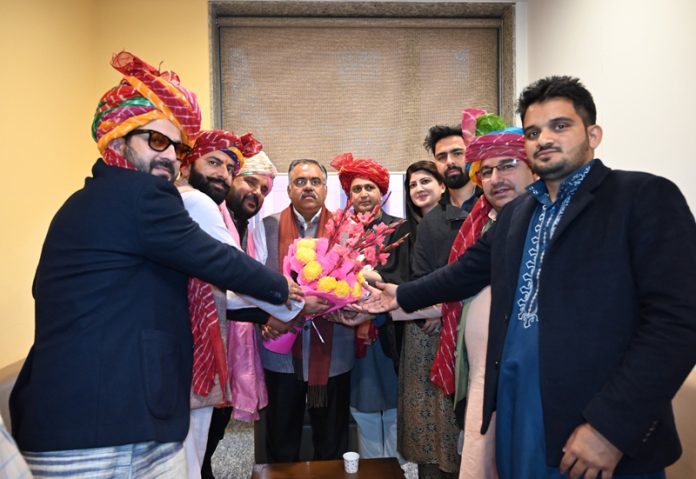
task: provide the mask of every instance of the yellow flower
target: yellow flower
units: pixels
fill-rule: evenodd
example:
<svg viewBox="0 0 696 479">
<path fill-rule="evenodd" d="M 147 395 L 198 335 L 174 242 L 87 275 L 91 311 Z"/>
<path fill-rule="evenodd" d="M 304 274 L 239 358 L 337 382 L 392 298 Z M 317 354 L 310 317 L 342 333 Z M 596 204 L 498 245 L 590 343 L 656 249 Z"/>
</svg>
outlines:
<svg viewBox="0 0 696 479">
<path fill-rule="evenodd" d="M 349 285 L 345 280 L 342 280 L 338 281 L 335 287 L 334 294 L 339 298 L 345 298 L 350 294 L 351 290 Z"/>
<path fill-rule="evenodd" d="M 351 291 L 351 294 L 354 299 L 359 299 L 361 298 L 363 294 L 362 287 L 360 283 L 361 282 L 356 282 L 353 287 Z"/>
<path fill-rule="evenodd" d="M 298 247 L 295 256 L 302 264 L 306 264 L 311 261 L 316 260 L 317 255 L 315 250 L 307 247 Z"/>
<path fill-rule="evenodd" d="M 319 277 L 323 272 L 321 264 L 318 261 L 314 260 L 308 262 L 303 269 L 302 273 L 305 280 L 308 281 L 313 281 Z"/>
<path fill-rule="evenodd" d="M 336 277 L 328 276 L 320 278 L 317 284 L 317 289 L 321 292 L 327 293 L 331 291 L 336 287 L 337 283 Z"/>
<path fill-rule="evenodd" d="M 357 283 L 361 285 L 365 283 L 366 281 L 364 275 L 362 271 L 361 271 L 357 273 L 356 278 L 357 279 Z"/>
<path fill-rule="evenodd" d="M 316 243 L 315 239 L 309 238 L 305 239 L 302 239 L 297 242 L 297 249 L 304 248 L 308 248 L 313 250 L 316 249 Z"/>
</svg>

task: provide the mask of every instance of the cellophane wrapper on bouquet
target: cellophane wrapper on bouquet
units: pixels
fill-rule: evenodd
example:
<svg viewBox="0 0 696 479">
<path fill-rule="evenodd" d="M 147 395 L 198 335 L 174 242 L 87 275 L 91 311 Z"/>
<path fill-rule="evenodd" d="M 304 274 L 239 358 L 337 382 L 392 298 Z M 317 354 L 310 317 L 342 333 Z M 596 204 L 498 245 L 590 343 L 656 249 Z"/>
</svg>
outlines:
<svg viewBox="0 0 696 479">
<path fill-rule="evenodd" d="M 367 294 L 366 282 L 361 271 L 365 268 L 375 268 L 386 263 L 392 250 L 406 239 L 405 236 L 389 244 L 385 244 L 385 239 L 405 220 L 401 220 L 388 224 L 382 223 L 371 225 L 382 207 L 379 203 L 372 212 L 355 214 L 350 213 L 350 202 L 344 210 L 338 209 L 327 223 L 326 228 L 327 237 L 317 238 L 298 238 L 290 246 L 283 263 L 283 273 L 294 278 L 302 288 L 306 296 L 318 296 L 328 301 L 332 306 L 321 314 L 323 315 L 342 308 L 348 304 L 362 300 Z M 264 346 L 271 351 L 282 353 L 289 352 L 296 337 L 296 331 L 291 331 L 274 340 L 264 341 Z"/>
</svg>

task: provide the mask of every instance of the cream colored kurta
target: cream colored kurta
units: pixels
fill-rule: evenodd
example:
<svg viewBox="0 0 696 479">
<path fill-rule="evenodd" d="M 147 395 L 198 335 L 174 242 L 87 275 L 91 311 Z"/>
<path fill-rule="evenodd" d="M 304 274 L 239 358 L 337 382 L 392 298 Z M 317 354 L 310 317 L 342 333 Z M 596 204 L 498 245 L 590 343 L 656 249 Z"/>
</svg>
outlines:
<svg viewBox="0 0 696 479">
<path fill-rule="evenodd" d="M 498 476 L 495 464 L 495 413 L 485 435 L 481 435 L 480 431 L 482 422 L 483 397 L 489 317 L 491 301 L 491 289 L 488 285 L 472 299 L 463 322 L 465 326 L 464 334 L 469 367 L 469 377 L 464 428 L 464 438 L 459 479 L 496 479 Z"/>
</svg>

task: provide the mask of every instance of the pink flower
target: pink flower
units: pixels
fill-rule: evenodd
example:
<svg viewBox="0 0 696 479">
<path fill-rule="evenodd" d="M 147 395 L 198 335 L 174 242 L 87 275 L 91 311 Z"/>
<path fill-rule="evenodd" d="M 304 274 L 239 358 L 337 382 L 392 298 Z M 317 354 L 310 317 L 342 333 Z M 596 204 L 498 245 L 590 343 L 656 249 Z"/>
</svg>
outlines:
<svg viewBox="0 0 696 479">
<path fill-rule="evenodd" d="M 363 253 L 365 258 L 365 262 L 371 265 L 374 265 L 376 261 L 377 256 L 375 250 L 371 248 L 369 248 L 363 251 Z"/>
<path fill-rule="evenodd" d="M 405 237 L 389 245 L 385 245 L 385 240 L 404 220 L 387 225 L 380 224 L 369 227 L 379 212 L 382 205 L 378 205 L 369 213 L 349 214 L 350 201 L 343 210 L 339 209 L 327 223 L 325 229 L 328 237 L 316 239 L 316 261 L 305 261 L 310 268 L 297 258 L 298 243 L 305 240 L 298 239 L 291 244 L 283 263 L 283 272 L 288 275 L 294 275 L 306 294 L 323 297 L 333 304 L 329 312 L 340 308 L 351 302 L 361 299 L 361 288 L 357 278 L 363 268 L 368 265 L 373 267 L 378 264 L 385 264 L 391 250 L 403 241 Z M 328 290 L 327 283 L 335 281 L 341 284 L 341 288 Z M 305 260 L 306 254 L 299 254 Z M 320 282 L 322 287 L 320 292 L 319 287 Z"/>
</svg>

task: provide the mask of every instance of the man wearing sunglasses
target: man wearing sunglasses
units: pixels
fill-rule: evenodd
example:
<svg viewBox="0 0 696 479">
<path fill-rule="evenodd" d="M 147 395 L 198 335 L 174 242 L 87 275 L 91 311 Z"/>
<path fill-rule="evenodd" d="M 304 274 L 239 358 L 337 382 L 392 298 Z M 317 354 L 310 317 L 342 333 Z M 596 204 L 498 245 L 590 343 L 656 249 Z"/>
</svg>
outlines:
<svg viewBox="0 0 696 479">
<path fill-rule="evenodd" d="M 14 436 L 32 471 L 41 476 L 74 477 L 97 472 L 129 477 L 186 477 L 182 442 L 188 432 L 193 355 L 193 344 L 187 297 L 187 281 L 190 276 L 279 305 L 298 295 L 290 292 L 291 281 L 208 236 L 190 218 L 175 187 L 171 183 L 179 171 L 179 163 L 200 128 L 200 111 L 194 95 L 180 85 L 176 73 L 159 71 L 126 51 L 113 56 L 112 64 L 125 78 L 101 98 L 91 128 L 101 154 L 83 188 L 71 196 L 56 214 L 47 233 L 33 285 L 35 301 L 35 341 L 19 375 L 10 400 Z"/>
<path fill-rule="evenodd" d="M 125 135 L 123 145 L 123 156 L 140 171 L 163 177 L 173 183 L 179 171 L 179 165 L 191 148 L 179 141 L 174 141 L 163 133 L 154 129 L 137 128 Z M 166 128 L 162 121 L 157 120 L 148 126 L 152 128 Z M 144 147 L 146 141 L 149 150 Z M 170 148 L 173 148 L 174 157 Z"/>
</svg>

